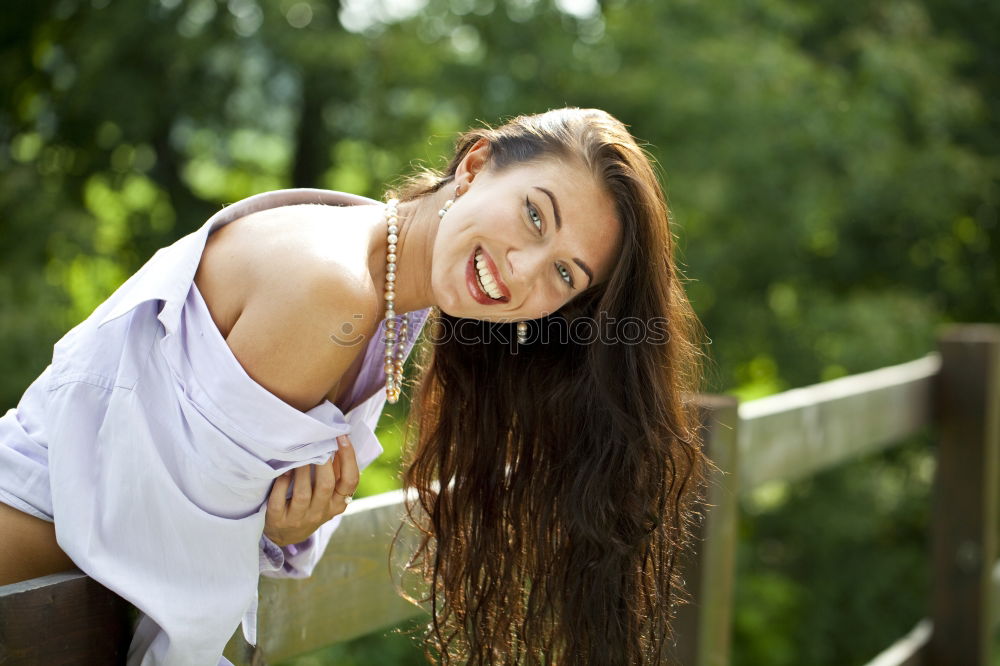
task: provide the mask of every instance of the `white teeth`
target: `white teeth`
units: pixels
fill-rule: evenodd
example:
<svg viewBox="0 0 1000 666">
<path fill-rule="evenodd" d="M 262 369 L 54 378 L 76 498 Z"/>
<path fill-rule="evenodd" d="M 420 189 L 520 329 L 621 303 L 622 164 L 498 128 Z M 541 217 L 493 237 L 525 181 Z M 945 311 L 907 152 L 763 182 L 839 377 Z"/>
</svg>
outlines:
<svg viewBox="0 0 1000 666">
<path fill-rule="evenodd" d="M 497 286 L 495 281 L 489 270 L 487 265 L 480 252 L 477 251 L 475 258 L 476 265 L 479 278 L 479 283 L 484 292 L 488 294 L 492 299 L 499 300 L 504 296 Z"/>
</svg>

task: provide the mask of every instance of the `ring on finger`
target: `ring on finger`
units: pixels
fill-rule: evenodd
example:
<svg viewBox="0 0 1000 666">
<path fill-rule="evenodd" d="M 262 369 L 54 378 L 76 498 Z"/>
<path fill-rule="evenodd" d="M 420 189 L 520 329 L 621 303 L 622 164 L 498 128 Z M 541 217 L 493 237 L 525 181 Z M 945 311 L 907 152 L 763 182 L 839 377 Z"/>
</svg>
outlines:
<svg viewBox="0 0 1000 666">
<path fill-rule="evenodd" d="M 341 496 L 344 497 L 345 501 L 346 504 L 350 504 L 353 500 L 353 494 L 349 495 L 346 495 L 335 490 L 334 489 L 333 493 Z"/>
</svg>

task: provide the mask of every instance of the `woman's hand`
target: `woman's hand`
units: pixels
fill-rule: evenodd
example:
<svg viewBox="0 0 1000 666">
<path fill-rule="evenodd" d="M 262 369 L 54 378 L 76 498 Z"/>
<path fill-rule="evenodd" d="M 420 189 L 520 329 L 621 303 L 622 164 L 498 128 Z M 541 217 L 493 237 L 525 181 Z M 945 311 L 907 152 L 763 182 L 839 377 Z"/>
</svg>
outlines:
<svg viewBox="0 0 1000 666">
<path fill-rule="evenodd" d="M 304 541 L 323 524 L 346 510 L 348 499 L 356 490 L 360 476 L 354 449 L 347 435 L 337 437 L 340 448 L 326 463 L 317 465 L 304 465 L 282 475 L 275 480 L 269 498 L 266 512 L 264 534 L 279 547 Z M 294 473 L 294 485 L 291 499 L 285 498 Z M 310 481 L 314 470 L 315 482 Z"/>
</svg>

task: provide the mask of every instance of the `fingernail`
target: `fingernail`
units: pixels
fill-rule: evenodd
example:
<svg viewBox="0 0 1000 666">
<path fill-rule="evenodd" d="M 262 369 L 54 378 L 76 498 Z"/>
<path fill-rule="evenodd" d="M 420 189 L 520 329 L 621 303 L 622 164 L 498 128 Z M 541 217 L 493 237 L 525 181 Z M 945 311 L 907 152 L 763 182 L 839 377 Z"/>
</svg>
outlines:
<svg viewBox="0 0 1000 666">
<path fill-rule="evenodd" d="M 341 436 L 338 440 L 342 446 L 346 446 L 347 447 L 351 446 L 350 440 L 349 440 L 347 436 Z"/>
</svg>

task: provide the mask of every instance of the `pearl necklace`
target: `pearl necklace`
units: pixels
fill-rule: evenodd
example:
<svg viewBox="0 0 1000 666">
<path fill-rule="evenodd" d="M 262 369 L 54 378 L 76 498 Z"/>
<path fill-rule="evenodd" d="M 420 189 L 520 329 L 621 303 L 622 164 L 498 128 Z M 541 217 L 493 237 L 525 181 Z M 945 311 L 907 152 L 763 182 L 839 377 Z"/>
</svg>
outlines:
<svg viewBox="0 0 1000 666">
<path fill-rule="evenodd" d="M 392 198 L 385 205 L 385 215 L 388 228 L 387 259 L 384 296 L 385 300 L 385 355 L 384 370 L 386 377 L 386 395 L 388 403 L 395 404 L 398 400 L 402 389 L 403 369 L 405 357 L 405 347 L 408 330 L 408 317 L 404 314 L 398 325 L 398 344 L 394 304 L 395 298 L 394 284 L 396 279 L 398 228 L 398 220 L 397 211 L 398 199 Z"/>
</svg>

